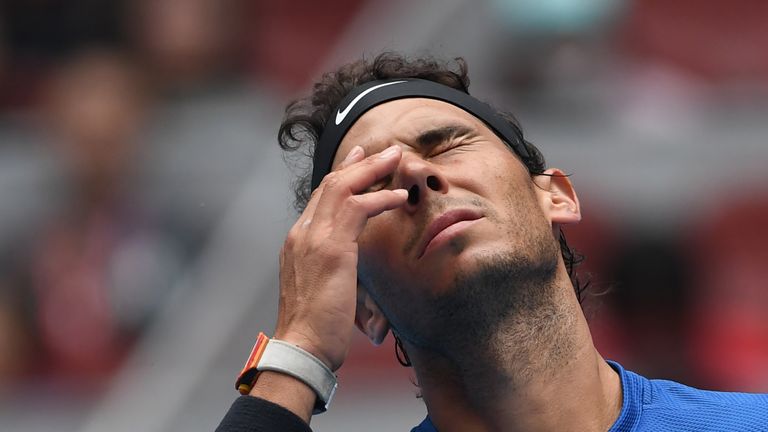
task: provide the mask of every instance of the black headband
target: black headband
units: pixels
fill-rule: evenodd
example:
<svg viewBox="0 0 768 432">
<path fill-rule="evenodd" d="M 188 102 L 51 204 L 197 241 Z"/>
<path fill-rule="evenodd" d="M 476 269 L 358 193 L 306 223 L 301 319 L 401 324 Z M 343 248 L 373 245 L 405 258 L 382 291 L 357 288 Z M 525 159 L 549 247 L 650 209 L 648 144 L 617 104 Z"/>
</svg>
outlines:
<svg viewBox="0 0 768 432">
<path fill-rule="evenodd" d="M 358 118 L 373 107 L 392 100 L 410 98 L 425 98 L 443 101 L 463 109 L 481 120 L 509 145 L 518 156 L 525 158 L 531 157 L 523 142 L 521 131 L 513 124 L 501 118 L 490 106 L 459 90 L 431 81 L 419 79 L 391 79 L 369 82 L 355 88 L 342 101 L 339 107 L 328 121 L 314 152 L 311 190 L 315 189 L 330 170 L 338 147 L 345 135 Z"/>
</svg>

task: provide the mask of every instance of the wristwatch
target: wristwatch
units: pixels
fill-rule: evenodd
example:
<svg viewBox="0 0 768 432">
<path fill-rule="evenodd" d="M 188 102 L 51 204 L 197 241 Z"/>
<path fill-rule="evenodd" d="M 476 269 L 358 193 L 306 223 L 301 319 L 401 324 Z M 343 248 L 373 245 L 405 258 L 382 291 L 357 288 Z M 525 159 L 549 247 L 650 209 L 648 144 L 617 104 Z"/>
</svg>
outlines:
<svg viewBox="0 0 768 432">
<path fill-rule="evenodd" d="M 269 338 L 263 333 L 259 333 L 255 344 L 235 384 L 236 389 L 243 395 L 247 395 L 253 386 L 260 371 L 274 371 L 290 375 L 303 382 L 315 391 L 317 396 L 313 414 L 319 414 L 327 410 L 338 386 L 337 379 L 331 370 L 324 363 L 308 352 L 296 346 L 286 342 Z"/>
</svg>

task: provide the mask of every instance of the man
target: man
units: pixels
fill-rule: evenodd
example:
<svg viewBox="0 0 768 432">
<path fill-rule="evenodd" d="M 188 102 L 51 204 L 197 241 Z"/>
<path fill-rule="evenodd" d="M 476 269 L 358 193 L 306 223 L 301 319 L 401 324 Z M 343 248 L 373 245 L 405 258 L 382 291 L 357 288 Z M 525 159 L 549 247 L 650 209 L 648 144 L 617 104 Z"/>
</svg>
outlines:
<svg viewBox="0 0 768 432">
<path fill-rule="evenodd" d="M 273 339 L 261 336 L 237 384 L 244 396 L 235 402 L 220 426 L 220 431 L 253 430 L 307 431 L 311 415 L 326 409 L 335 388 L 334 372 L 341 367 L 349 349 L 353 323 L 377 345 L 391 330 L 407 361 L 412 363 L 429 415 L 414 431 L 666 431 L 737 430 L 768 431 L 768 395 L 705 392 L 667 381 L 648 380 L 603 359 L 594 347 L 571 275 L 574 257 L 561 234 L 561 226 L 581 220 L 578 197 L 566 175 L 556 168 L 546 169 L 541 153 L 524 139 L 514 119 L 468 96 L 466 65 L 459 59 L 455 70 L 429 59 L 410 60 L 394 54 L 384 54 L 369 62 L 355 62 L 323 77 L 310 98 L 291 104 L 280 130 L 280 143 L 286 150 L 308 149 L 314 152 L 312 173 L 297 182 L 297 204 L 303 212 L 287 236 L 281 255 L 279 316 Z"/>
</svg>

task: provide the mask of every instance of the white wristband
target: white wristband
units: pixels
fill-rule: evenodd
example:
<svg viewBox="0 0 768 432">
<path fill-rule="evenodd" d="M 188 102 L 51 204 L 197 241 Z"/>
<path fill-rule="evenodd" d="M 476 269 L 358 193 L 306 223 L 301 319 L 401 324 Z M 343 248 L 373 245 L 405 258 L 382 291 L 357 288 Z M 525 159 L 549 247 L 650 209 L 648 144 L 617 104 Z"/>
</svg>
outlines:
<svg viewBox="0 0 768 432">
<path fill-rule="evenodd" d="M 333 373 L 324 363 L 308 352 L 294 345 L 278 340 L 270 339 L 267 344 L 261 357 L 256 367 L 257 371 L 276 371 L 292 376 L 302 381 L 315 391 L 317 395 L 317 402 L 314 408 L 313 414 L 319 414 L 327 410 L 338 386 L 336 377 Z"/>
</svg>

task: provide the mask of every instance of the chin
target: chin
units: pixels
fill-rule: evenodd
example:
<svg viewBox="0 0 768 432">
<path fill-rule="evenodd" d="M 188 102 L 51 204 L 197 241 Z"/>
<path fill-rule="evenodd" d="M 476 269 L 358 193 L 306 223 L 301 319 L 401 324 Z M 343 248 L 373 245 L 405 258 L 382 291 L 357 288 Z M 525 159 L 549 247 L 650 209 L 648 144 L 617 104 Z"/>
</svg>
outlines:
<svg viewBox="0 0 768 432">
<path fill-rule="evenodd" d="M 415 345 L 448 355 L 460 338 L 467 338 L 467 342 L 489 339 L 504 321 L 526 321 L 553 302 L 552 283 L 557 272 L 557 260 L 542 255 L 540 260 L 535 260 L 529 255 L 499 251 L 490 252 L 486 249 L 471 251 L 467 249 L 460 254 L 451 269 L 450 275 L 440 279 L 441 284 L 429 287 L 430 293 L 420 298 L 398 299 L 398 308 L 404 321 L 399 324 L 399 334 Z"/>
</svg>

